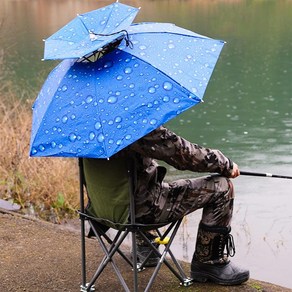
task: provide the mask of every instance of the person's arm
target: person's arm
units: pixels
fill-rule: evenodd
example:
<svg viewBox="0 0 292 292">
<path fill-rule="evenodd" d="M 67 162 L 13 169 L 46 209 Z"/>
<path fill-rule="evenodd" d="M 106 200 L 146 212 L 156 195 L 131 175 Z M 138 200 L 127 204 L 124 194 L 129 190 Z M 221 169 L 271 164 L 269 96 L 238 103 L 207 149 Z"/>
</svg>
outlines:
<svg viewBox="0 0 292 292">
<path fill-rule="evenodd" d="M 167 163 L 180 170 L 188 170 L 198 172 L 217 172 L 228 177 L 235 177 L 239 175 L 238 166 L 225 156 L 218 150 L 202 147 L 197 144 L 192 143 L 161 126 L 131 145 L 131 149 L 145 156 L 164 161 Z"/>
</svg>

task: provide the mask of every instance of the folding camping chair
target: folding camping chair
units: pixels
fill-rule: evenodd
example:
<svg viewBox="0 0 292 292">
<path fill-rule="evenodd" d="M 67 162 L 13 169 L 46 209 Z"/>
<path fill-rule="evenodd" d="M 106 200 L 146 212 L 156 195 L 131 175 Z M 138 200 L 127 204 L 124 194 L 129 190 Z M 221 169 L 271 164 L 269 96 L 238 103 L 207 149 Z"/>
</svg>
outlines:
<svg viewBox="0 0 292 292">
<path fill-rule="evenodd" d="M 129 207 L 130 221 L 126 224 L 121 224 L 100 218 L 93 217 L 86 213 L 84 205 L 84 189 L 86 185 L 83 166 L 83 159 L 79 158 L 80 180 L 80 203 L 81 207 L 79 213 L 81 224 L 81 242 L 82 264 L 82 278 L 81 291 L 95 291 L 95 284 L 107 265 L 110 263 L 121 284 L 125 291 L 138 291 L 138 273 L 144 269 L 147 261 L 152 253 L 156 254 L 160 259 L 154 270 L 144 291 L 149 291 L 163 263 L 167 266 L 172 273 L 178 278 L 182 286 L 188 286 L 192 284 L 192 280 L 186 276 L 181 266 L 172 253 L 170 247 L 181 223 L 183 219 L 167 224 L 153 224 L 151 225 L 135 223 L 134 189 L 135 175 L 135 168 L 132 163 L 128 168 L 130 205 Z M 85 227 L 85 221 L 89 222 L 90 230 L 99 243 L 101 248 L 104 253 L 104 257 L 100 263 L 96 271 L 89 282 L 86 281 Z M 133 289 L 130 289 L 123 276 L 115 260 L 116 255 L 121 256 L 133 271 Z M 137 262 L 136 234 L 141 236 L 149 246 L 150 252 L 143 262 Z M 131 235 L 131 248 L 132 256 L 127 256 L 127 254 L 121 250 L 121 245 L 129 234 Z M 156 230 L 158 237 L 153 241 L 149 240 L 145 233 L 150 230 Z M 110 227 L 116 230 L 116 234 L 108 235 L 107 232 Z M 163 245 L 164 249 L 162 253 L 156 248 L 157 244 Z M 162 233 L 160 227 L 164 227 Z"/>
</svg>

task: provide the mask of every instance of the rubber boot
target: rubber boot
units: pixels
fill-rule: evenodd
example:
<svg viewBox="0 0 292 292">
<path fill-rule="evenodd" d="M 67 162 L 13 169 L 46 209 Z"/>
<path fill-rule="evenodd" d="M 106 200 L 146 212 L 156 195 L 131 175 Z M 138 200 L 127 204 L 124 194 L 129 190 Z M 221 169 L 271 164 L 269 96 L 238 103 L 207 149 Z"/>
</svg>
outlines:
<svg viewBox="0 0 292 292">
<path fill-rule="evenodd" d="M 221 285 L 238 285 L 248 280 L 249 278 L 249 271 L 238 267 L 229 261 L 229 256 L 234 256 L 235 252 L 235 248 L 232 235 L 230 234 L 231 228 L 229 227 L 210 227 L 200 223 L 198 231 L 195 254 L 194 253 L 191 265 L 191 276 L 195 282 L 205 282 L 209 281 Z"/>
<path fill-rule="evenodd" d="M 137 259 L 139 263 L 142 263 L 148 257 L 147 262 L 143 265 L 146 267 L 153 267 L 157 266 L 158 262 L 159 262 L 160 258 L 152 249 L 147 242 L 145 242 L 142 236 L 138 234 L 136 235 L 137 245 Z M 156 236 L 150 232 L 145 232 L 146 237 L 151 241 L 153 246 L 158 250 L 159 250 L 159 244 L 153 243 L 153 240 L 158 236 Z M 150 257 L 147 256 L 151 253 Z"/>
</svg>

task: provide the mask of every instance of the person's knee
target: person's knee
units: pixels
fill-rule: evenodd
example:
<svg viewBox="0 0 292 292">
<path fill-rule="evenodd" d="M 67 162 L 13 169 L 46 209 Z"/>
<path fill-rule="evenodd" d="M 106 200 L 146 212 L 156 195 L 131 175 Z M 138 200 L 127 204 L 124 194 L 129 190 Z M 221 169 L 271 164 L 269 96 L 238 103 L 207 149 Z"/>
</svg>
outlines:
<svg viewBox="0 0 292 292">
<path fill-rule="evenodd" d="M 227 192 L 227 193 L 229 197 L 229 199 L 234 199 L 235 194 L 234 191 L 234 186 L 231 180 L 227 178 L 226 177 L 229 187 L 229 188 Z"/>
<path fill-rule="evenodd" d="M 218 181 L 217 179 L 215 183 L 217 186 L 217 192 L 223 194 L 224 194 L 225 199 L 230 199 L 230 200 L 234 198 L 234 187 L 232 181 L 228 178 L 221 176 L 223 177 L 218 177 Z"/>
</svg>

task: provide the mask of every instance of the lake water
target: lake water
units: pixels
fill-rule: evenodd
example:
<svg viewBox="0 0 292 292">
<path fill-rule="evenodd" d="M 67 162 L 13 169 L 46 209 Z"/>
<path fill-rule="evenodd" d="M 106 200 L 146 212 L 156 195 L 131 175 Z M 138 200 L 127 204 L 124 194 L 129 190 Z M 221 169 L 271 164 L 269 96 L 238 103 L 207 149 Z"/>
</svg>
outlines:
<svg viewBox="0 0 292 292">
<path fill-rule="evenodd" d="M 168 0 L 136 1 L 121 1 L 135 7 L 142 7 L 135 22 L 146 21 L 171 22 L 201 34 L 227 41 L 204 97 L 205 103 L 197 106 L 170 122 L 168 126 L 177 133 L 201 145 L 220 149 L 244 170 L 292 175 L 292 76 L 291 72 L 292 58 L 292 0 L 261 1 L 221 0 L 215 1 L 197 0 Z M 249 268 L 251 272 L 251 277 L 292 288 L 291 268 L 292 252 L 292 180 L 241 176 L 234 181 L 237 196 L 233 222 L 233 234 L 235 238 L 237 253 L 234 261 Z M 58 63 L 51 61 L 42 62 L 43 50 L 43 39 L 49 36 L 73 18 L 79 13 L 86 12 L 112 3 L 111 1 L 75 0 L 0 0 L 0 56 L 3 60 L 5 70 L 0 78 L 9 78 L 19 89 L 20 97 L 25 97 L 27 93 L 38 90 L 49 72 Z M 187 218 L 179 235 L 175 247 L 181 258 L 190 261 L 193 251 L 197 225 L 201 214 L 195 213 Z M 193 176 L 188 172 L 180 173 L 170 168 L 168 179 Z"/>
</svg>

